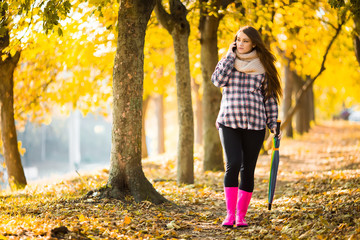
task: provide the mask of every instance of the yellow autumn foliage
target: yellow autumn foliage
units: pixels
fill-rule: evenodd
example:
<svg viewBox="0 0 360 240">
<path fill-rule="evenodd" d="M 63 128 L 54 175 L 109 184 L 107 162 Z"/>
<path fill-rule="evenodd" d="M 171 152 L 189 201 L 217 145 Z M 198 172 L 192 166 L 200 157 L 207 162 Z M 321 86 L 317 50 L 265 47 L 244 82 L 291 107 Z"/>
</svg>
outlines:
<svg viewBox="0 0 360 240">
<path fill-rule="evenodd" d="M 56 32 L 45 35 L 38 31 L 39 19 L 35 16 L 31 25 L 28 20 L 20 18 L 13 22 L 12 37 L 18 40 L 12 41 L 9 51 L 22 50 L 20 63 L 15 73 L 15 115 L 19 129 L 28 121 L 43 123 L 49 123 L 56 108 L 65 114 L 78 107 L 85 115 L 90 112 L 96 112 L 106 116 L 110 113 L 112 99 L 112 71 L 116 47 L 117 32 L 116 32 L 118 1 L 95 0 L 87 2 L 73 1 L 74 10 L 69 18 L 61 23 L 63 36 L 59 37 Z M 262 35 L 270 37 L 271 47 L 279 62 L 279 72 L 282 73 L 282 66 L 288 57 L 295 59 L 289 64 L 298 74 L 304 77 L 308 75 L 312 77 L 319 71 L 321 62 L 327 46 L 334 33 L 333 26 L 337 26 L 338 16 L 336 10 L 331 8 L 326 0 L 318 1 L 298 1 L 291 4 L 287 1 L 276 0 L 263 6 L 260 1 L 248 0 L 242 2 L 246 10 L 244 16 L 233 3 L 226 8 L 219 11 L 226 14 L 220 23 L 218 34 L 219 59 L 224 56 L 239 26 L 250 25 L 262 30 Z M 343 28 L 341 33 L 331 49 L 325 66 L 326 70 L 316 81 L 314 86 L 318 116 L 329 117 L 340 109 L 343 103 L 348 107 L 359 102 L 359 65 L 356 60 L 352 43 L 352 35 L 353 22 L 349 21 Z M 153 13 L 148 26 L 144 52 L 144 97 L 155 93 L 168 95 L 175 92 L 175 84 L 174 55 L 171 37 L 167 33 L 158 23 Z M 190 72 L 196 83 L 201 84 L 200 47 L 198 27 L 199 11 L 192 11 L 187 15 L 191 25 L 191 34 L 189 40 Z M 195 10 L 199 7 L 197 1 L 189 1 L 187 7 Z M 15 10 L 16 1 L 10 6 Z M 101 5 L 101 13 L 95 10 Z M 209 8 L 214 7 L 208 2 Z"/>
</svg>

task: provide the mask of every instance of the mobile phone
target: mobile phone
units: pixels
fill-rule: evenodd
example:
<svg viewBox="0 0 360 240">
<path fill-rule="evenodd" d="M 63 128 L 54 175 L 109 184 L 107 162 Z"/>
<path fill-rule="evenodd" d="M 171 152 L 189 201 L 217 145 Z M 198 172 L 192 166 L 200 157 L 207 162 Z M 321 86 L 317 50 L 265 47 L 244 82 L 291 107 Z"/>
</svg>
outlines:
<svg viewBox="0 0 360 240">
<path fill-rule="evenodd" d="M 235 52 L 237 47 L 236 46 L 236 41 L 237 43 L 236 39 L 237 41 L 236 37 L 234 43 L 235 41 L 235 45 L 232 49 L 233 52 Z"/>
</svg>

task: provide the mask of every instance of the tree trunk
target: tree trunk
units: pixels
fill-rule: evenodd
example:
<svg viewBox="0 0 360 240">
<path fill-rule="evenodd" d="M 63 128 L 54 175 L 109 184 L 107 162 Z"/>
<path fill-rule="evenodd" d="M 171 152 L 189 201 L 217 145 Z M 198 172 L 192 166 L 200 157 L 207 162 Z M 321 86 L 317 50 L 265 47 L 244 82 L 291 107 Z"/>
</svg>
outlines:
<svg viewBox="0 0 360 240">
<path fill-rule="evenodd" d="M 164 96 L 162 93 L 155 98 L 156 105 L 155 103 L 156 108 L 157 124 L 158 128 L 157 126 L 158 147 L 158 154 L 162 154 L 165 153 L 165 129 L 164 110 Z"/>
<path fill-rule="evenodd" d="M 150 102 L 150 97 L 148 96 L 143 100 L 142 113 L 142 158 L 144 158 L 148 157 L 147 145 L 146 140 L 146 131 L 145 127 L 146 113 L 148 106 L 149 100 Z"/>
<path fill-rule="evenodd" d="M 177 154 L 178 158 L 177 165 L 177 177 L 178 183 L 190 184 L 194 183 L 193 157 L 194 133 L 193 115 L 191 93 L 191 83 L 189 62 L 188 41 L 188 35 L 181 34 L 180 30 L 172 34 L 174 39 L 175 61 L 177 88 L 178 115 L 179 123 L 179 131 L 178 150 Z"/>
<path fill-rule="evenodd" d="M 312 83 L 311 86 L 307 89 L 305 94 L 303 98 L 299 100 L 299 108 L 296 115 L 296 128 L 298 133 L 302 134 L 309 131 L 310 129 L 310 122 L 313 114 L 312 112 L 313 110 L 312 105 L 313 107 L 312 88 Z M 299 92 L 302 88 L 306 81 L 305 81 L 300 77 L 302 76 L 297 75 L 296 72 L 292 72 L 295 77 L 296 92 Z M 311 78 L 309 77 L 308 76 L 307 80 Z"/>
<path fill-rule="evenodd" d="M 305 103 L 305 108 L 306 113 L 304 119 L 304 124 L 303 129 L 304 127 L 304 132 L 309 132 L 310 128 L 311 118 L 312 112 L 311 114 L 312 109 L 311 96 L 312 90 L 312 86 L 314 85 L 311 85 L 306 94 Z"/>
<path fill-rule="evenodd" d="M 13 74 L 20 57 L 19 51 L 14 57 L 8 56 L 8 58 L 4 60 L 0 60 L 0 74 L 1 84 L 0 89 L 1 127 L 2 131 L 1 131 L 3 146 L 5 162 L 8 174 L 8 179 L 12 190 L 20 189 L 25 187 L 27 183 L 22 165 L 21 160 L 20 154 L 18 148 L 18 143 L 16 129 L 14 115 L 14 106 L 13 85 L 14 87 L 13 78 Z"/>
<path fill-rule="evenodd" d="M 354 16 L 354 23 L 355 25 L 353 37 L 354 47 L 355 55 L 359 64 L 360 64 L 360 17 L 358 16 Z"/>
<path fill-rule="evenodd" d="M 270 6 L 274 6 L 274 0 L 261 0 L 261 4 L 263 7 L 271 9 L 271 18 L 270 22 L 273 23 L 274 23 L 274 19 L 276 11 L 275 10 L 276 8 Z M 269 50 L 271 47 L 271 36 L 270 38 L 269 34 L 263 34 L 263 39 L 266 46 Z M 268 32 L 272 32 L 272 30 L 268 24 L 265 24 L 267 25 L 261 27 L 259 30 L 262 35 L 263 29 L 263 28 Z M 256 16 L 256 18 L 255 22 L 257 22 L 259 17 L 260 16 Z"/>
<path fill-rule="evenodd" d="M 203 143 L 203 117 L 202 102 L 199 90 L 200 90 L 200 84 L 197 84 L 193 78 L 192 79 L 192 87 L 195 93 L 195 98 L 196 104 L 195 102 L 196 108 L 194 112 L 195 112 L 195 143 L 198 145 L 202 145 Z"/>
<path fill-rule="evenodd" d="M 219 24 L 221 18 L 209 13 L 207 9 L 201 9 L 199 27 L 201 38 L 200 36 L 201 50 L 201 66 L 203 81 L 203 125 L 204 147 L 204 152 L 203 171 L 223 171 L 224 167 L 222 149 L 218 131 L 215 126 L 216 119 L 220 109 L 221 95 L 221 91 L 212 84 L 211 79 L 212 74 L 214 71 L 218 61 L 217 33 Z M 222 1 L 220 0 L 213 2 L 218 10 Z M 227 5 L 224 6 L 224 10 Z"/>
<path fill-rule="evenodd" d="M 160 203 L 168 201 L 157 192 L 146 178 L 142 170 L 141 157 L 141 142 L 143 83 L 144 44 L 146 28 L 152 11 L 155 4 L 155 0 L 120 0 L 118 19 L 118 39 L 113 74 L 113 117 L 112 132 L 111 161 L 109 177 L 107 185 L 107 195 L 117 198 L 121 198 L 130 192 L 136 202 L 146 200 L 156 203 Z"/>
<path fill-rule="evenodd" d="M 12 190 L 20 189 L 25 187 L 27 183 L 22 165 L 19 151 L 14 115 L 14 102 L 13 89 L 14 85 L 13 78 L 13 74 L 20 58 L 20 52 L 18 52 L 13 56 L 2 51 L 9 45 L 9 34 L 7 31 L 4 36 L 0 37 L 0 55 L 7 55 L 6 59 L 0 58 L 0 97 L 1 119 L 1 134 L 3 145 L 4 157 L 7 170 L 9 183 Z"/>
<path fill-rule="evenodd" d="M 69 151 L 69 169 L 72 173 L 78 170 L 80 166 L 81 158 L 81 144 L 80 135 L 81 137 L 80 128 L 80 120 L 81 114 L 79 110 L 74 110 L 70 115 L 68 122 L 69 139 L 68 143 Z"/>
<path fill-rule="evenodd" d="M 284 115 L 285 115 L 287 111 L 291 108 L 292 104 L 293 83 L 293 75 L 288 64 L 284 67 L 285 69 L 285 81 L 284 92 L 283 111 Z M 288 137 L 293 137 L 293 129 L 292 124 L 290 121 L 289 123 L 285 129 L 287 138 Z"/>
<path fill-rule="evenodd" d="M 47 149 L 46 140 L 46 128 L 47 128 L 45 124 L 42 124 L 41 127 L 41 162 L 46 162 L 46 147 Z"/>
<path fill-rule="evenodd" d="M 194 130 L 193 115 L 191 93 L 191 84 L 189 60 L 188 40 L 190 32 L 190 26 L 186 18 L 187 10 L 180 0 L 170 0 L 170 9 L 171 15 L 166 12 L 162 5 L 161 0 L 158 0 L 155 10 L 160 23 L 166 28 L 171 35 L 173 39 L 175 58 L 176 81 L 177 89 L 178 119 L 179 129 L 179 133 L 177 153 L 177 181 L 180 185 L 181 183 L 190 184 L 194 183 L 193 155 L 194 139 Z"/>
<path fill-rule="evenodd" d="M 315 121 L 315 111 L 314 96 L 313 85 L 312 83 L 308 90 L 309 106 L 309 121 L 312 122 L 310 121 Z M 311 78 L 312 77 L 308 75 L 307 77 L 307 81 L 309 81 Z"/>
<path fill-rule="evenodd" d="M 305 128 L 306 124 L 305 122 L 307 118 L 307 113 L 306 109 L 307 99 L 306 95 L 301 99 L 300 99 L 297 113 L 295 114 L 296 130 L 299 134 L 303 134 L 305 132 Z M 304 83 L 304 82 L 300 76 L 295 72 L 293 72 L 294 77 L 295 89 L 296 92 L 300 91 Z"/>
</svg>

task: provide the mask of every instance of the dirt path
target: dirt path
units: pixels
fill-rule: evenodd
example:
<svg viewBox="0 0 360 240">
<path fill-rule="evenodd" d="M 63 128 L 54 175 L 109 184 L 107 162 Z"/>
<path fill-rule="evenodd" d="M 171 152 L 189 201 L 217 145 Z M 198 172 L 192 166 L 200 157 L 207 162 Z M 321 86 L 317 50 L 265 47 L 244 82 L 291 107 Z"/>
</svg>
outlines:
<svg viewBox="0 0 360 240">
<path fill-rule="evenodd" d="M 267 210 L 267 194 L 270 165 L 270 155 L 263 155 L 259 159 L 256 171 L 256 179 L 254 193 L 248 214 L 250 226 L 246 229 L 225 230 L 219 226 L 226 212 L 224 200 L 222 196 L 222 181 L 223 175 L 208 173 L 197 181 L 211 186 L 216 193 L 212 195 L 211 200 L 207 200 L 209 208 L 204 207 L 206 203 L 192 206 L 195 211 L 199 211 L 208 216 L 213 222 L 206 221 L 196 226 L 201 229 L 198 233 L 192 232 L 191 237 L 198 239 L 331 239 L 360 239 L 360 192 L 359 188 L 360 180 L 360 124 L 349 123 L 341 122 L 324 122 L 313 127 L 309 133 L 294 139 L 285 139 L 281 140 L 279 173 L 274 203 L 272 212 Z"/>
<path fill-rule="evenodd" d="M 195 155 L 195 184 L 179 186 L 176 183 L 176 154 L 160 156 L 152 159 L 144 159 L 143 166 L 145 174 L 159 192 L 176 205 L 170 204 L 155 205 L 146 201 L 136 204 L 130 197 L 124 202 L 112 199 L 82 198 L 91 189 L 98 189 L 106 184 L 108 177 L 108 170 L 71 179 L 64 179 L 60 182 L 38 186 L 29 186 L 23 191 L 0 194 L 0 239 L 202 239 L 360 239 L 360 124 L 352 124 L 345 122 L 327 122 L 315 125 L 309 133 L 295 139 L 285 139 L 281 140 L 279 174 L 272 211 L 267 210 L 267 194 L 270 165 L 270 155 L 261 156 L 256 171 L 255 187 L 247 217 L 249 227 L 242 229 L 226 229 L 220 225 L 226 214 L 223 190 L 223 172 L 202 172 L 201 157 Z"/>
<path fill-rule="evenodd" d="M 340 121 L 338 122 L 327 122 L 314 126 L 308 134 L 306 134 L 297 140 L 283 140 L 281 148 L 281 153 L 283 158 L 282 165 L 282 169 L 287 172 L 296 171 L 304 172 L 323 171 L 336 170 L 357 169 L 359 168 L 360 146 L 360 124 Z"/>
<path fill-rule="evenodd" d="M 289 181 L 295 181 L 302 178 L 304 175 L 312 173 L 314 174 L 326 171 L 332 171 L 360 169 L 360 124 L 341 121 L 330 121 L 321 123 L 313 127 L 310 132 L 292 139 L 286 138 L 282 139 L 280 149 L 280 163 L 278 177 L 280 186 Z M 260 156 L 257 166 L 256 175 L 261 179 L 267 179 L 269 175 L 270 163 L 270 155 Z"/>
</svg>

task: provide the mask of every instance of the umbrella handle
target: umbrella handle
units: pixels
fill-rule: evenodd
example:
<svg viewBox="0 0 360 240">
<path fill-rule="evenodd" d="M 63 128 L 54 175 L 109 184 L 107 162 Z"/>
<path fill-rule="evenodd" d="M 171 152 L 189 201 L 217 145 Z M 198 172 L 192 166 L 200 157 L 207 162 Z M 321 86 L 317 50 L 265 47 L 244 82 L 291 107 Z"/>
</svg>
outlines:
<svg viewBox="0 0 360 240">
<path fill-rule="evenodd" d="M 275 136 L 278 137 L 280 133 L 281 120 L 277 120 L 277 124 Z"/>
</svg>

